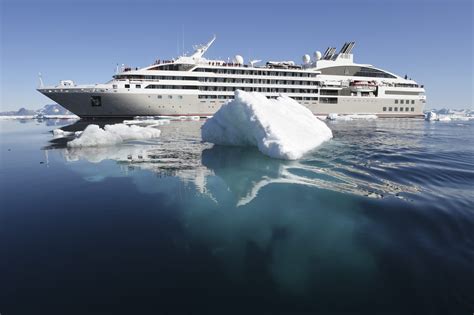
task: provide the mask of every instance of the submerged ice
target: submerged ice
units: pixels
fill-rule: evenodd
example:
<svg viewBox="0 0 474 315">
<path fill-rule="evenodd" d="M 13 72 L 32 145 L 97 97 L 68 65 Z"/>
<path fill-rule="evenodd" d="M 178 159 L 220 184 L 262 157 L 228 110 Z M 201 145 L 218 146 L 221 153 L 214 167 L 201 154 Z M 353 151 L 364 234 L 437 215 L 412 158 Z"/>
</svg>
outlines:
<svg viewBox="0 0 474 315">
<path fill-rule="evenodd" d="M 124 142 L 130 140 L 145 140 L 159 137 L 161 133 L 160 130 L 153 127 L 144 127 L 133 125 L 119 124 L 107 125 L 102 129 L 97 125 L 91 124 L 81 133 L 79 137 L 67 143 L 68 147 L 88 147 L 112 145 Z"/>
<path fill-rule="evenodd" d="M 234 100 L 223 105 L 219 111 L 202 126 L 201 132 L 203 141 L 209 142 L 220 145 L 249 146 L 255 146 L 264 154 L 274 158 L 287 159 L 292 160 L 301 158 L 304 154 L 312 150 L 331 138 L 332 133 L 325 123 L 316 118 L 310 110 L 288 97 L 283 96 L 276 99 L 268 99 L 263 95 L 259 93 L 236 91 Z"/>
</svg>

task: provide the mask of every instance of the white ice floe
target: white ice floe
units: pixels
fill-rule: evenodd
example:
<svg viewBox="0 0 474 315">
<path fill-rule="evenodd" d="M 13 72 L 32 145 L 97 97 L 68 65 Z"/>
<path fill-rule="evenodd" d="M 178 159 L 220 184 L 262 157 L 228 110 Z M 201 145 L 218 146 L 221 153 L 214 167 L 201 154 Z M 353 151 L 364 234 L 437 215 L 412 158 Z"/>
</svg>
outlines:
<svg viewBox="0 0 474 315">
<path fill-rule="evenodd" d="M 201 132 L 203 141 L 209 142 L 220 145 L 257 146 L 262 153 L 274 158 L 287 159 L 293 160 L 298 159 L 332 137 L 332 133 L 325 123 L 316 118 L 310 110 L 288 97 L 280 97 L 276 99 L 267 99 L 263 94 L 240 91 L 236 91 L 234 100 L 224 104 L 212 117 L 208 119 L 202 127 Z"/>
<path fill-rule="evenodd" d="M 443 121 L 447 122 L 445 121 L 450 121 L 452 120 L 450 116 L 444 115 L 440 116 L 439 115 L 438 121 Z"/>
<path fill-rule="evenodd" d="M 425 118 L 425 120 L 430 121 L 438 121 L 439 119 L 438 115 L 436 115 L 438 114 L 432 111 L 429 111 L 431 112 L 426 113 Z"/>
<path fill-rule="evenodd" d="M 426 112 L 425 115 L 425 120 L 430 121 L 440 121 L 444 122 L 455 121 L 465 121 L 474 120 L 474 116 L 470 116 L 470 114 L 466 114 L 462 112 L 457 112 L 444 114 L 440 114 L 433 110 L 432 111 Z"/>
<path fill-rule="evenodd" d="M 134 125 L 129 126 L 124 124 L 105 125 L 104 130 L 97 125 L 92 124 L 87 127 L 78 138 L 67 143 L 68 147 L 88 147 L 112 145 L 120 143 L 129 140 L 142 140 L 156 138 L 160 136 L 161 131 L 152 127 L 142 127 Z"/>
<path fill-rule="evenodd" d="M 40 116 L 36 115 L 0 115 L 0 120 L 16 120 L 37 119 L 58 119 L 73 120 L 79 119 L 79 117 L 75 115 L 44 115 Z"/>
<path fill-rule="evenodd" d="M 19 119 L 17 120 L 28 119 L 33 119 L 36 117 L 33 115 L 24 115 L 20 116 L 16 115 L 0 115 L 0 119 L 5 120 L 12 120 Z"/>
<path fill-rule="evenodd" d="M 75 115 L 43 115 L 42 118 L 45 119 L 61 119 L 72 120 L 76 120 L 80 118 L 79 116 Z"/>
<path fill-rule="evenodd" d="M 68 137 L 72 136 L 79 137 L 82 132 L 82 131 L 71 132 L 69 131 L 65 131 L 61 129 L 55 129 L 51 132 L 53 133 L 53 138 L 57 139 L 58 138 Z"/>
<path fill-rule="evenodd" d="M 170 123 L 170 120 L 168 119 L 147 119 L 143 120 L 136 119 L 132 120 L 124 120 L 123 123 L 127 125 L 151 125 L 156 126 L 168 124 Z"/>
<path fill-rule="evenodd" d="M 356 114 L 340 115 L 336 113 L 332 113 L 327 116 L 328 121 L 329 120 L 339 120 L 343 121 L 358 120 L 368 120 L 375 119 L 379 118 L 375 115 L 373 114 Z"/>
<path fill-rule="evenodd" d="M 200 120 L 200 116 L 183 116 L 185 115 L 179 116 L 175 116 L 161 115 L 159 116 L 154 116 L 157 118 L 161 120 L 165 119 L 170 120 L 179 120 L 183 121 L 190 120 L 196 121 L 194 120 Z"/>
</svg>

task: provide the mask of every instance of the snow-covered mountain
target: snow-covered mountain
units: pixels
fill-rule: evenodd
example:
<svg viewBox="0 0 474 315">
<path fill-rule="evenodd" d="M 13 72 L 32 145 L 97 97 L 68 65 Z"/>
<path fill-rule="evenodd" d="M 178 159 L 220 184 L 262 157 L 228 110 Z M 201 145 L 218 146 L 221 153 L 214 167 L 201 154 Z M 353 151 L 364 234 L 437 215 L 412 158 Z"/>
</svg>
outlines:
<svg viewBox="0 0 474 315">
<path fill-rule="evenodd" d="M 43 108 L 36 110 L 31 110 L 24 108 L 22 108 L 17 111 L 10 111 L 0 112 L 0 116 L 32 116 L 41 115 L 45 116 L 50 115 L 75 115 L 58 104 L 47 104 L 49 105 L 45 105 Z"/>
</svg>

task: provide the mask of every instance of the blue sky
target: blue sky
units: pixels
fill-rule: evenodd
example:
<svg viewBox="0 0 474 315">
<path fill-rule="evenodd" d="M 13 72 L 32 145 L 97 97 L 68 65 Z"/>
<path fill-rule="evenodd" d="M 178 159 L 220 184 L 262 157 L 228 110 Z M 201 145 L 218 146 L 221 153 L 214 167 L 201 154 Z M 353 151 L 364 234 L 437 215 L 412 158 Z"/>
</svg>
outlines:
<svg viewBox="0 0 474 315">
<path fill-rule="evenodd" d="M 37 108 L 53 102 L 37 92 L 38 72 L 42 73 L 45 84 L 55 84 L 61 79 L 72 79 L 78 83 L 96 83 L 109 81 L 118 62 L 134 66 L 146 66 L 158 58 L 165 59 L 175 57 L 184 32 L 185 51 L 192 51 L 192 44 L 206 42 L 214 33 L 218 38 L 206 56 L 226 59 L 238 53 L 246 59 L 281 60 L 294 60 L 300 62 L 302 55 L 331 46 L 340 47 L 345 41 L 356 40 L 354 52 L 356 62 L 368 63 L 401 75 L 407 74 L 427 88 L 428 108 L 464 108 L 473 106 L 473 5 L 471 0 L 427 1 L 420 0 L 380 1 L 371 0 L 343 1 L 275 1 L 238 0 L 230 1 L 126 1 L 98 0 L 94 1 L 18 0 L 0 0 L 1 24 L 1 78 L 1 110 L 10 110 L 22 107 Z"/>
</svg>

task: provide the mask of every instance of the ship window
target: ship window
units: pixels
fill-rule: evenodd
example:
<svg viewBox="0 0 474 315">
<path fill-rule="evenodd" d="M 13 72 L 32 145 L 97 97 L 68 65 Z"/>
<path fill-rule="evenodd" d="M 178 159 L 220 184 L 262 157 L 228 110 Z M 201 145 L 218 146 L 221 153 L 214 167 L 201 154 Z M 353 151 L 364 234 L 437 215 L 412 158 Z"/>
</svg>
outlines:
<svg viewBox="0 0 474 315">
<path fill-rule="evenodd" d="M 383 111 L 386 111 L 387 109 L 387 107 L 383 107 Z"/>
<path fill-rule="evenodd" d="M 125 88 L 130 88 L 130 85 L 129 84 L 125 84 Z"/>
<path fill-rule="evenodd" d="M 117 89 L 117 85 L 115 83 L 113 86 L 113 89 Z"/>
<path fill-rule="evenodd" d="M 137 88 L 141 88 L 141 85 L 137 84 L 136 87 Z"/>
<path fill-rule="evenodd" d="M 411 111 L 414 112 L 414 107 L 411 107 Z"/>
<path fill-rule="evenodd" d="M 99 96 L 91 96 L 90 102 L 91 100 L 91 106 L 101 106 L 101 97 Z"/>
<path fill-rule="evenodd" d="M 366 67 L 352 66 L 336 66 L 334 67 L 330 67 L 321 69 L 322 74 L 333 75 L 337 75 L 367 77 L 395 78 L 397 77 L 378 69 Z"/>
<path fill-rule="evenodd" d="M 396 104 L 398 104 L 398 100 L 396 98 L 395 103 Z"/>
<path fill-rule="evenodd" d="M 162 95 L 158 95 L 157 97 L 158 99 L 162 99 Z"/>
<path fill-rule="evenodd" d="M 409 112 L 407 111 L 409 111 L 409 107 L 405 107 L 405 111 Z"/>
<path fill-rule="evenodd" d="M 416 102 L 413 100 L 412 99 L 411 104 L 414 104 Z"/>
<path fill-rule="evenodd" d="M 403 111 L 403 107 L 400 107 L 400 111 Z"/>
<path fill-rule="evenodd" d="M 400 104 L 404 104 L 404 100 L 400 100 Z"/>
<path fill-rule="evenodd" d="M 394 107 L 394 111 L 398 111 L 398 107 Z"/>
<path fill-rule="evenodd" d="M 332 104 L 336 104 L 338 103 L 338 99 L 337 98 L 327 97 L 321 97 L 320 99 L 320 103 Z"/>
<path fill-rule="evenodd" d="M 181 99 L 184 97 L 181 95 L 179 95 L 178 98 Z"/>
<path fill-rule="evenodd" d="M 389 107 L 389 111 L 392 111 L 392 107 Z"/>
<path fill-rule="evenodd" d="M 172 95 L 168 95 L 168 98 L 171 99 L 174 97 Z"/>
</svg>

